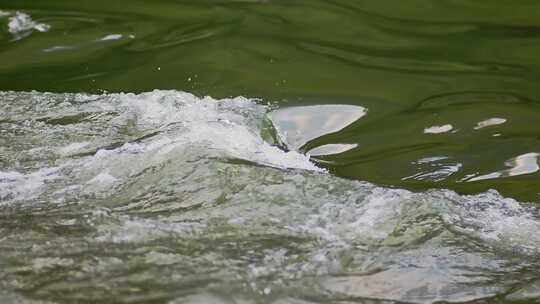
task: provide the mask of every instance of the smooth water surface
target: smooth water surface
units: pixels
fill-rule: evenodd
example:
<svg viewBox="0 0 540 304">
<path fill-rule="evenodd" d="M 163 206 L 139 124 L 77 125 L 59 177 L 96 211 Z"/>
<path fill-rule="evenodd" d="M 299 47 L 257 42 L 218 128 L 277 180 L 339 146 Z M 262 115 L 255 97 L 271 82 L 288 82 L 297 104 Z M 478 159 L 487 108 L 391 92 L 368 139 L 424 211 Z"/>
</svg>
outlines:
<svg viewBox="0 0 540 304">
<path fill-rule="evenodd" d="M 107 303 L 318 303 L 393 302 L 528 302 L 540 299 L 540 212 L 540 85 L 540 4 L 536 1 L 439 0 L 389 1 L 123 1 L 0 1 L 0 302 Z"/>
</svg>

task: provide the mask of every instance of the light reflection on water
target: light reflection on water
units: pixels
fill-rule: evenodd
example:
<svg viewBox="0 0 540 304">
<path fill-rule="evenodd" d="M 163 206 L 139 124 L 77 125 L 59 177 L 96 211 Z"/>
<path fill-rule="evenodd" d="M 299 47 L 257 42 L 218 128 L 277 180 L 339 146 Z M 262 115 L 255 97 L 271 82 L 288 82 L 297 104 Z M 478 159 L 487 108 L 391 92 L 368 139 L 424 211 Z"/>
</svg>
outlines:
<svg viewBox="0 0 540 304">
<path fill-rule="evenodd" d="M 539 166 L 538 161 L 540 154 L 538 153 L 525 153 L 527 154 L 520 155 L 505 162 L 505 166 L 512 168 L 503 170 L 487 174 L 474 177 L 467 180 L 469 182 L 484 180 L 507 177 L 529 174 L 537 172 L 540 170 Z"/>
<path fill-rule="evenodd" d="M 424 129 L 424 133 L 429 134 L 436 134 L 445 133 L 449 132 L 453 130 L 453 126 L 450 124 L 444 124 L 446 125 L 434 126 L 428 127 Z"/>
<path fill-rule="evenodd" d="M 476 130 L 491 126 L 500 125 L 506 123 L 507 120 L 503 118 L 491 118 L 486 120 L 478 122 L 477 126 L 474 129 Z"/>
<path fill-rule="evenodd" d="M 361 106 L 345 105 L 316 105 L 312 106 L 304 106 L 284 108 L 273 111 L 269 115 L 278 130 L 284 137 L 285 142 L 290 149 L 297 150 L 312 140 L 326 135 L 340 131 L 363 117 L 367 114 L 367 109 Z M 350 144 L 332 144 L 314 148 L 308 152 L 312 155 L 324 155 L 341 153 L 356 147 L 356 145 Z"/>
<path fill-rule="evenodd" d="M 308 154 L 312 156 L 331 155 L 338 154 L 354 149 L 358 147 L 358 144 L 326 144 L 328 145 L 323 145 L 309 150 L 307 153 Z"/>
<path fill-rule="evenodd" d="M 430 157 L 421 159 L 412 163 L 418 166 L 419 172 L 413 175 L 402 178 L 402 180 L 414 179 L 418 180 L 441 181 L 446 179 L 455 173 L 457 173 L 463 166 L 463 164 L 458 162 L 453 161 L 446 156 L 440 156 L 436 157 Z"/>
</svg>

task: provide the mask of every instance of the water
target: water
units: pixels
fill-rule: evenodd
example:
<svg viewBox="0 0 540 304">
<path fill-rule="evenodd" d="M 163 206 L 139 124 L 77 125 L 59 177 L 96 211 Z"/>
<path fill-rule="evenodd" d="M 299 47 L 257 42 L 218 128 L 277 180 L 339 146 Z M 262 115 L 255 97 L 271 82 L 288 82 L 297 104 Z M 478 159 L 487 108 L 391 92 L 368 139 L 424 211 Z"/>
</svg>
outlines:
<svg viewBox="0 0 540 304">
<path fill-rule="evenodd" d="M 139 303 L 343 303 L 433 302 L 526 303 L 540 299 L 540 212 L 538 116 L 538 3 L 493 3 L 486 1 L 414 1 L 410 3 L 348 1 L 191 1 L 67 3 L 52 1 L 0 1 L 0 303 L 134 302 Z"/>
<path fill-rule="evenodd" d="M 431 302 L 440 300 L 463 301 L 501 296 L 522 299 L 532 297 L 520 291 L 533 288 L 532 298 L 537 296 L 537 270 L 540 265 L 540 214 L 535 206 L 503 198 L 494 191 L 466 197 L 447 190 L 436 190 L 416 193 L 335 177 L 313 163 L 303 154 L 278 148 L 283 139 L 272 125 L 272 117 L 292 117 L 244 98 L 217 100 L 174 91 L 155 91 L 138 95 L 130 94 L 87 95 L 83 94 L 3 93 L 2 138 L 3 170 L 0 174 L 2 271 L 2 290 L 16 291 L 27 297 L 55 301 L 141 302 L 158 301 L 235 303 L 237 302 L 352 301 L 369 298 L 418 302 Z"/>
</svg>

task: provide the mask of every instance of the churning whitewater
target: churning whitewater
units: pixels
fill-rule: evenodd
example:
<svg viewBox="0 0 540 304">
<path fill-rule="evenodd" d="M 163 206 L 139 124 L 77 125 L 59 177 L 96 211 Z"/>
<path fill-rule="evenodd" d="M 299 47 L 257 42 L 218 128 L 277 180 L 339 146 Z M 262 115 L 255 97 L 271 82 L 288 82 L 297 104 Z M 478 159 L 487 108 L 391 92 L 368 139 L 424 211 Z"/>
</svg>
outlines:
<svg viewBox="0 0 540 304">
<path fill-rule="evenodd" d="M 174 91 L 155 91 L 141 94 L 106 94 L 102 95 L 0 92 L 0 249 L 0 301 L 25 301 L 33 299 L 107 301 L 111 298 L 136 301 L 137 297 L 179 303 L 263 303 L 311 303 L 376 299 L 426 303 L 438 301 L 462 301 L 498 297 L 510 300 L 524 300 L 540 297 L 540 281 L 537 274 L 540 264 L 540 217 L 537 207 L 499 196 L 494 190 L 466 197 L 444 189 L 417 193 L 334 177 L 295 149 L 273 119 L 281 111 L 242 97 L 220 100 Z M 367 113 L 361 109 L 358 118 Z"/>
</svg>

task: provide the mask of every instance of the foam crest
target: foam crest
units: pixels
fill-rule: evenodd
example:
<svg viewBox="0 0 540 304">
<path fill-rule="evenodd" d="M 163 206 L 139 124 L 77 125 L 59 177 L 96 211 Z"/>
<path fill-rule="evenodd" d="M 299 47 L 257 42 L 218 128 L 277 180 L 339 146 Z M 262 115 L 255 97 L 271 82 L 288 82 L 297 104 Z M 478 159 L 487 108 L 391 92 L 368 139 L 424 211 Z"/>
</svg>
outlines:
<svg viewBox="0 0 540 304">
<path fill-rule="evenodd" d="M 24 93 L 18 97 L 16 93 L 4 93 L 5 97 L 11 100 L 8 110 L 14 113 L 11 118 L 20 119 L 20 123 L 14 120 L 15 127 L 23 126 L 26 131 L 39 137 L 47 147 L 41 146 L 38 140 L 37 146 L 18 152 L 35 158 L 50 157 L 51 147 L 55 150 L 58 165 L 63 168 L 62 174 L 58 170 L 43 168 L 35 173 L 24 175 L 15 166 L 12 172 L 5 172 L 1 181 L 2 198 L 12 201 L 30 200 L 55 187 L 46 187 L 45 182 L 51 179 L 51 172 L 56 172 L 63 184 L 55 193 L 67 193 L 69 189 L 80 188 L 83 193 L 92 194 L 107 193 L 121 187 L 133 176 L 155 166 L 161 166 L 168 162 L 185 162 L 191 159 L 219 159 L 223 161 L 238 160 L 284 169 L 322 170 L 309 161 L 309 157 L 294 151 L 284 151 L 263 138 L 263 133 L 267 131 L 267 108 L 243 97 L 219 100 L 208 97 L 200 98 L 188 93 L 172 91 L 155 91 L 141 94 L 117 94 L 101 95 Z M 14 134 L 14 141 L 22 140 Z M 56 113 L 45 116 L 41 113 Z M 45 149 L 43 156 L 38 152 Z"/>
<path fill-rule="evenodd" d="M 242 159 L 280 168 L 293 168 L 313 170 L 320 170 L 310 162 L 309 158 L 295 151 L 285 152 L 263 140 L 261 133 L 267 109 L 245 98 L 224 99 L 218 101 L 208 97 L 200 99 L 190 94 L 173 92 L 154 91 L 150 94 L 142 94 L 138 96 L 128 94 L 119 96 L 121 101 L 120 107 L 126 110 L 128 116 L 133 114 L 141 128 L 157 128 L 168 135 L 143 147 L 147 151 L 152 151 L 158 149 L 163 153 L 181 145 L 198 144 L 206 144 L 208 148 L 221 151 L 228 157 Z"/>
</svg>

